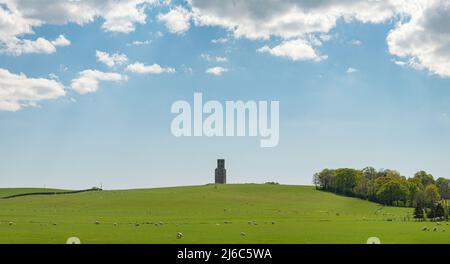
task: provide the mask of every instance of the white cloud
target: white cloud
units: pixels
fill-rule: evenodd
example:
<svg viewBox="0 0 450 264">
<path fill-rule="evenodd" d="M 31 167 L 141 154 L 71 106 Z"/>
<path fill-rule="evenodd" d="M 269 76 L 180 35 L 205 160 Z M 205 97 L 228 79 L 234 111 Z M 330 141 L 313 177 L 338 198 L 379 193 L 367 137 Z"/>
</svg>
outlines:
<svg viewBox="0 0 450 264">
<path fill-rule="evenodd" d="M 0 0 L 0 46 L 3 46 L 2 52 L 12 55 L 19 55 L 29 53 L 41 53 L 50 54 L 56 51 L 55 47 L 70 45 L 70 42 L 62 35 L 52 42 L 42 37 L 37 37 L 36 40 L 23 39 L 23 34 L 34 34 L 33 28 L 48 24 L 61 25 L 69 23 L 75 23 L 81 25 L 94 21 L 97 18 L 103 18 L 102 29 L 105 31 L 127 33 L 134 31 L 137 24 L 145 24 L 147 16 L 145 12 L 148 6 L 152 6 L 162 4 L 167 4 L 168 0 L 94 0 L 90 1 L 72 0 L 65 1 L 43 0 L 36 1 L 30 0 Z"/>
<path fill-rule="evenodd" d="M 152 6 L 160 4 L 166 4 L 168 1 L 150 0 L 92 0 L 88 1 L 76 0 L 63 1 L 45 0 L 34 1 L 30 0 L 6 0 L 7 8 L 13 8 L 18 10 L 25 19 L 37 21 L 42 24 L 65 24 L 72 22 L 82 25 L 91 22 L 98 17 L 102 17 L 104 20 L 102 27 L 105 31 L 128 33 L 135 30 L 135 24 L 146 24 L 146 17 L 145 11 L 148 6 Z"/>
<path fill-rule="evenodd" d="M 349 42 L 351 45 L 357 46 L 361 46 L 363 44 L 362 41 L 358 40 L 353 40 Z"/>
<path fill-rule="evenodd" d="M 211 40 L 211 43 L 216 44 L 224 44 L 228 42 L 228 39 L 226 38 L 217 38 L 219 39 L 215 39 Z"/>
<path fill-rule="evenodd" d="M 228 59 L 225 57 L 215 56 L 217 57 L 213 56 L 209 55 L 211 54 L 201 54 L 200 57 L 205 60 L 209 62 L 217 62 L 221 63 L 228 62 Z"/>
<path fill-rule="evenodd" d="M 390 53 L 403 59 L 396 64 L 411 67 L 417 69 L 425 69 L 434 74 L 444 77 L 450 77 L 450 2 L 443 0 L 430 0 L 428 1 L 422 1 L 418 4 L 410 12 L 410 19 L 400 23 L 389 34 L 387 38 Z"/>
<path fill-rule="evenodd" d="M 97 49 L 96 53 L 96 57 L 98 61 L 103 63 L 109 67 L 111 68 L 115 66 L 119 66 L 124 64 L 128 61 L 128 57 L 124 54 L 122 54 L 116 53 L 111 55 L 105 52 L 99 51 Z"/>
<path fill-rule="evenodd" d="M 92 70 L 88 69 L 90 70 L 85 70 L 79 73 L 79 77 L 71 81 L 71 88 L 80 94 L 84 94 L 96 92 L 99 88 L 100 81 L 104 81 L 119 82 L 128 80 L 127 76 L 116 73 L 108 72 L 103 72 L 96 70 Z"/>
<path fill-rule="evenodd" d="M 190 26 L 191 14 L 189 11 L 184 8 L 180 6 L 177 6 L 169 11 L 168 13 L 164 14 L 159 14 L 157 19 L 165 24 L 169 32 L 177 34 L 181 34 L 189 30 Z"/>
<path fill-rule="evenodd" d="M 55 99 L 66 95 L 64 87 L 62 84 L 55 80 L 43 78 L 29 78 L 23 74 L 14 74 L 5 69 L 0 68 L 0 111 L 18 111 L 25 107 L 36 107 L 39 101 Z"/>
<path fill-rule="evenodd" d="M 321 56 L 317 50 L 319 46 L 315 42 L 320 43 L 332 39 L 329 33 L 336 25 L 338 20 L 350 21 L 357 20 L 366 23 L 380 23 L 392 18 L 403 11 L 406 0 L 367 1 L 355 0 L 337 0 L 307 1 L 303 0 L 281 1 L 264 0 L 256 1 L 232 1 L 210 0 L 190 0 L 193 20 L 196 25 L 203 26 L 220 26 L 231 32 L 235 38 L 261 39 L 267 40 L 273 37 L 281 39 L 281 43 L 272 48 L 265 46 L 258 51 L 295 60 L 311 60 L 320 61 L 327 57 Z M 315 38 L 312 42 L 311 38 Z"/>
<path fill-rule="evenodd" d="M 131 41 L 133 42 L 126 44 L 129 46 L 140 46 L 149 45 L 153 42 L 150 40 L 146 40 L 144 41 Z"/>
<path fill-rule="evenodd" d="M 358 20 L 367 23 L 378 23 L 383 22 L 397 14 L 405 0 L 364 1 L 358 0 L 333 0 L 311 1 L 300 0 L 284 1 L 263 0 L 257 1 L 233 1 L 211 0 L 190 0 L 195 23 L 199 25 L 220 26 L 229 30 L 237 37 L 244 37 L 252 39 L 267 39 L 274 35 L 285 39 L 301 37 L 310 33 L 327 33 L 335 27 L 338 19 L 351 20 Z"/>
<path fill-rule="evenodd" d="M 306 61 L 304 60 L 322 61 L 328 57 L 321 55 L 317 53 L 312 44 L 302 39 L 296 39 L 294 40 L 283 41 L 280 45 L 273 47 L 265 46 L 259 49 L 258 48 L 258 52 L 264 53 L 268 53 L 274 56 L 283 57 L 288 58 L 295 61 Z M 315 44 L 320 44 L 319 42 Z"/>
<path fill-rule="evenodd" d="M 56 52 L 56 48 L 59 47 L 66 46 L 70 45 L 70 41 L 66 39 L 62 34 L 56 40 L 50 41 L 44 38 L 38 38 L 35 40 L 22 39 L 14 38 L 9 39 L 4 42 L 4 47 L 0 48 L 0 52 L 6 54 L 15 56 L 19 56 L 23 54 L 40 54 L 38 53 L 47 54 L 51 54 Z"/>
<path fill-rule="evenodd" d="M 68 46 L 72 43 L 63 35 L 60 35 L 58 38 L 51 42 L 55 47 L 61 47 Z"/>
<path fill-rule="evenodd" d="M 354 68 L 350 67 L 349 67 L 346 72 L 348 74 L 352 74 L 358 72 L 358 70 Z"/>
<path fill-rule="evenodd" d="M 221 67 L 212 67 L 214 68 L 210 68 L 206 70 L 206 73 L 211 74 L 217 76 L 219 76 L 223 74 L 224 73 L 228 72 L 228 69 Z"/>
<path fill-rule="evenodd" d="M 135 63 L 127 66 L 126 70 L 134 73 L 145 74 L 154 74 L 171 73 L 175 73 L 176 71 L 175 69 L 171 68 L 164 68 L 157 64 L 149 65 L 149 66 L 142 64 L 144 63 L 137 62 Z"/>
</svg>

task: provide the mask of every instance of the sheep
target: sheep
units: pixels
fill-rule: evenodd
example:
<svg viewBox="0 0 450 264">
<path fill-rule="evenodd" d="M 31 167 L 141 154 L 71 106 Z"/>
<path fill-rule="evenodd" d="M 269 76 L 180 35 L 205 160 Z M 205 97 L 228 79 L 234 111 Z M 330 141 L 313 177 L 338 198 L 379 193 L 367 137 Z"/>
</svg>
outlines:
<svg viewBox="0 0 450 264">
<path fill-rule="evenodd" d="M 177 232 L 177 236 L 176 234 L 177 239 L 182 239 L 184 235 L 180 232 Z"/>
<path fill-rule="evenodd" d="M 434 227 L 433 230 L 433 232 L 438 232 L 438 228 L 436 227 Z"/>
<path fill-rule="evenodd" d="M 95 221 L 95 225 L 100 225 L 100 222 L 99 221 Z"/>
<path fill-rule="evenodd" d="M 426 227 L 426 226 L 422 228 L 421 231 L 428 231 L 429 230 L 428 227 Z"/>
<path fill-rule="evenodd" d="M 112 224 L 116 227 L 119 225 L 116 223 Z"/>
<path fill-rule="evenodd" d="M 436 222 L 437 225 L 441 225 L 441 223 L 440 222 Z"/>
<path fill-rule="evenodd" d="M 240 233 L 242 237 L 243 235 L 243 237 L 246 236 L 246 233 L 242 232 Z"/>
<path fill-rule="evenodd" d="M 9 222 L 9 226 L 15 225 L 14 224 L 14 222 Z"/>
</svg>

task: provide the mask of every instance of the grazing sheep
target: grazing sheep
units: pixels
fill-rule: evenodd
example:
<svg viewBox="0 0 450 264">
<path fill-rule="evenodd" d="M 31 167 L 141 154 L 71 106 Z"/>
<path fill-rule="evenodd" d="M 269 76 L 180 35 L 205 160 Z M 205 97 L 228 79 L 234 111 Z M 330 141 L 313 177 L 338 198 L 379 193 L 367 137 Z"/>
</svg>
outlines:
<svg viewBox="0 0 450 264">
<path fill-rule="evenodd" d="M 423 231 L 428 231 L 428 227 L 424 227 L 420 230 Z"/>
<path fill-rule="evenodd" d="M 100 225 L 100 222 L 99 221 L 95 221 L 96 226 L 97 225 Z"/>
<path fill-rule="evenodd" d="M 433 232 L 438 232 L 438 228 L 436 227 L 434 227 L 433 230 Z"/>
<path fill-rule="evenodd" d="M 246 233 L 242 232 L 241 233 L 240 232 L 241 236 L 246 236 Z"/>
<path fill-rule="evenodd" d="M 14 224 L 14 222 L 9 222 L 9 226 L 15 225 Z"/>
<path fill-rule="evenodd" d="M 181 232 L 177 232 L 177 236 L 176 234 L 177 239 L 179 239 L 183 238 L 183 234 Z"/>
</svg>

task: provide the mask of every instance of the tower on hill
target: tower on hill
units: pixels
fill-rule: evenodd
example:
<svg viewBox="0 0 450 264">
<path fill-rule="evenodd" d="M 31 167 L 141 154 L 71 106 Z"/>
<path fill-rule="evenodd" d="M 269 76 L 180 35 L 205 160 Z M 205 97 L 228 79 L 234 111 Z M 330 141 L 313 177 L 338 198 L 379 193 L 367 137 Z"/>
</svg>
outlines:
<svg viewBox="0 0 450 264">
<path fill-rule="evenodd" d="M 226 184 L 226 177 L 225 160 L 223 159 L 218 159 L 217 162 L 217 167 L 215 170 L 215 184 Z"/>
</svg>

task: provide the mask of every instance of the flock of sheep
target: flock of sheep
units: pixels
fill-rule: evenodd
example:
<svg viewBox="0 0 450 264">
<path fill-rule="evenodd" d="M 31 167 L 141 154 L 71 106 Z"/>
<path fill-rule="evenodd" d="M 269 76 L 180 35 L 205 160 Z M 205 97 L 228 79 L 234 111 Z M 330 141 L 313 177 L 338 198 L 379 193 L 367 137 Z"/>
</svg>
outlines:
<svg viewBox="0 0 450 264">
<path fill-rule="evenodd" d="M 435 225 L 432 229 L 433 232 L 439 232 L 439 230 L 438 226 L 442 225 L 441 224 L 440 222 L 436 222 L 436 227 Z M 422 227 L 421 231 L 426 232 L 431 230 L 426 226 L 423 226 L 425 227 Z M 446 229 L 444 228 L 440 231 L 445 232 L 446 232 Z M 449 224 L 447 221 L 446 226 L 450 225 Z"/>
</svg>

